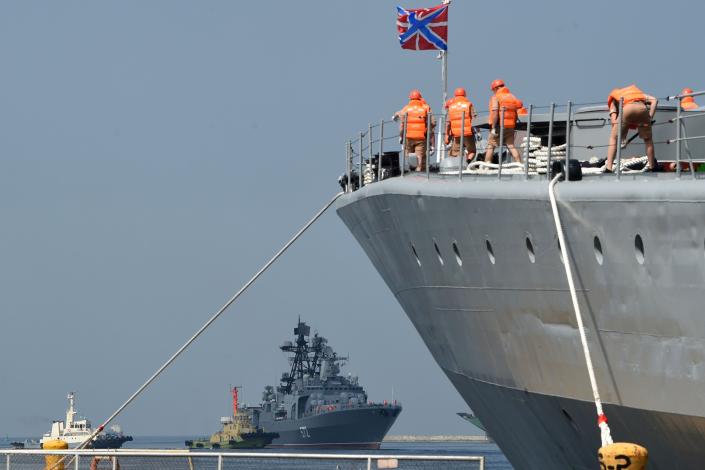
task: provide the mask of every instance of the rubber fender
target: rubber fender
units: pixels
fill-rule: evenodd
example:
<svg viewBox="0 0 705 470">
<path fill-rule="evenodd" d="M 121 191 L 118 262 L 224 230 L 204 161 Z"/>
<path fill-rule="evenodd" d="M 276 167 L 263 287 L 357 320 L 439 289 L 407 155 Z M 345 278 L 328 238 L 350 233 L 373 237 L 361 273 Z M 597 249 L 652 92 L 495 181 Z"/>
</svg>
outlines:
<svg viewBox="0 0 705 470">
<path fill-rule="evenodd" d="M 582 171 L 579 160 L 574 159 L 570 159 L 568 167 L 568 180 L 573 181 L 578 181 L 582 180 Z M 562 179 L 565 180 L 566 178 L 565 165 L 565 159 L 561 159 L 559 160 L 552 160 L 551 165 L 551 178 L 555 177 L 555 175 L 560 174 L 562 175 Z"/>
<path fill-rule="evenodd" d="M 615 443 L 602 447 L 598 451 L 598 457 L 601 470 L 645 470 L 648 459 L 648 453 L 647 449 L 639 445 L 631 443 Z"/>
</svg>

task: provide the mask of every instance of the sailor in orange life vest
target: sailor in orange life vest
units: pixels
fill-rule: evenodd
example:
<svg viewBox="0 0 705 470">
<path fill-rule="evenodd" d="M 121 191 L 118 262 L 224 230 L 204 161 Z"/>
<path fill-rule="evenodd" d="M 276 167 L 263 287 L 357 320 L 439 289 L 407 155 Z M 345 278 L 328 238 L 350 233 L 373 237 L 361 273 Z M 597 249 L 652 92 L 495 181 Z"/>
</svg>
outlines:
<svg viewBox="0 0 705 470">
<path fill-rule="evenodd" d="M 416 171 L 425 171 L 425 166 L 427 127 L 427 121 L 429 113 L 431 116 L 431 148 L 434 147 L 435 141 L 433 130 L 436 124 L 435 117 L 433 117 L 431 108 L 426 102 L 418 90 L 411 90 L 409 97 L 409 103 L 401 110 L 394 114 L 394 120 L 400 120 L 400 137 L 404 136 L 404 116 L 407 116 L 406 142 L 404 143 L 407 156 L 413 152 L 419 161 Z"/>
<path fill-rule="evenodd" d="M 612 127 L 609 141 L 606 165 L 606 171 L 613 171 L 613 161 L 616 155 L 619 117 L 619 107 L 620 99 L 623 99 L 622 135 L 622 145 L 626 142 L 628 129 L 638 129 L 638 133 L 645 144 L 648 161 L 648 170 L 653 172 L 656 164 L 652 131 L 652 121 L 655 114 L 658 101 L 655 97 L 647 95 L 633 84 L 624 88 L 616 88 L 610 93 L 607 103 Z"/>
<path fill-rule="evenodd" d="M 503 145 L 505 145 L 511 154 L 515 162 L 520 162 L 521 160 L 519 153 L 514 144 L 515 134 L 515 130 L 518 112 L 523 107 L 523 103 L 511 93 L 502 80 L 494 80 L 491 84 L 491 89 L 494 94 L 490 99 L 488 124 L 489 122 L 491 129 L 489 136 L 485 156 L 485 162 L 491 162 L 495 146 L 499 145 L 500 123 L 501 110 L 504 109 L 504 114 Z"/>
<path fill-rule="evenodd" d="M 461 140 L 461 132 L 464 136 L 462 154 L 467 156 L 466 163 L 471 161 L 475 158 L 476 150 L 475 139 L 473 133 L 472 120 L 476 115 L 475 109 L 473 103 L 467 99 L 465 88 L 457 88 L 454 93 L 454 97 L 446 102 L 445 106 L 448 110 L 448 120 L 446 126 L 445 144 L 449 144 L 452 138 L 452 145 L 449 156 L 457 156 L 461 154 L 460 144 Z M 463 128 L 463 111 L 465 114 L 465 122 Z"/>
</svg>

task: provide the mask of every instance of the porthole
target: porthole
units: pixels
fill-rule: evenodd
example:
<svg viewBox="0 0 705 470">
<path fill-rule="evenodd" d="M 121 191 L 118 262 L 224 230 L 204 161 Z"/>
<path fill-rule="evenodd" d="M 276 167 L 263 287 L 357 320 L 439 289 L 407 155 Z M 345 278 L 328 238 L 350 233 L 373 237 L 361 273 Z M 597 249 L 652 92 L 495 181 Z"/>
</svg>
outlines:
<svg viewBox="0 0 705 470">
<path fill-rule="evenodd" d="M 495 264 L 496 261 L 491 242 L 488 240 L 486 240 L 486 246 L 488 257 L 492 264 Z"/>
<path fill-rule="evenodd" d="M 433 244 L 434 244 L 435 251 L 436 251 L 439 262 L 442 265 L 444 265 L 444 261 L 442 257 L 441 253 L 435 240 L 434 240 Z"/>
<path fill-rule="evenodd" d="M 641 235 L 637 234 L 634 241 L 635 247 L 635 256 L 639 264 L 643 264 L 645 259 L 645 252 L 644 245 Z"/>
<path fill-rule="evenodd" d="M 527 250 L 527 254 L 531 262 L 531 263 L 535 263 L 536 258 L 535 255 L 534 247 L 530 237 L 526 235 L 525 241 Z"/>
<path fill-rule="evenodd" d="M 598 264 L 602 265 L 603 263 L 603 254 L 601 242 L 598 236 L 594 236 L 594 253 Z"/>
<path fill-rule="evenodd" d="M 414 245 L 413 244 L 410 244 L 412 252 L 419 267 L 421 266 L 421 262 Z"/>
<path fill-rule="evenodd" d="M 462 266 L 463 262 L 456 242 L 455 241 L 452 243 L 452 247 L 455 255 L 456 261 L 459 266 Z"/>
</svg>

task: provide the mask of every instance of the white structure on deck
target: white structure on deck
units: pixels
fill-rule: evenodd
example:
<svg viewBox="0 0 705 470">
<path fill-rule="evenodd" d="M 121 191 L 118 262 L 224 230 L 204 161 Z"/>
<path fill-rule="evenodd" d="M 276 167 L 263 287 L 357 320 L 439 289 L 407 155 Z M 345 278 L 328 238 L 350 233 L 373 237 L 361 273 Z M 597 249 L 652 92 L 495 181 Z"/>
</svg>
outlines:
<svg viewBox="0 0 705 470">
<path fill-rule="evenodd" d="M 93 432 L 90 421 L 84 418 L 76 420 L 75 417 L 77 413 L 74 408 L 75 392 L 70 392 L 67 397 L 68 401 L 68 408 L 66 412 L 66 417 L 65 421 L 53 421 L 50 433 L 45 433 L 39 443 L 43 446 L 46 441 L 59 439 L 67 443 L 71 447 L 76 447 L 82 443 L 91 436 Z"/>
</svg>

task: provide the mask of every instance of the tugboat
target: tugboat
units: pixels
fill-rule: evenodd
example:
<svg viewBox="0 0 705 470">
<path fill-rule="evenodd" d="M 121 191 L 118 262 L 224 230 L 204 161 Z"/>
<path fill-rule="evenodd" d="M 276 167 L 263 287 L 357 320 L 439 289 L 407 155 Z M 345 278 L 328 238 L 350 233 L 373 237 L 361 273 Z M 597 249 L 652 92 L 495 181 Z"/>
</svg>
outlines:
<svg viewBox="0 0 705 470">
<path fill-rule="evenodd" d="M 368 396 L 356 377 L 340 375 L 340 368 L 348 359 L 338 356 L 328 344 L 326 338 L 315 334 L 311 337 L 309 325 L 300 321 L 294 330 L 295 342 L 286 341 L 279 349 L 290 354 L 291 370 L 283 375 L 275 393 L 273 386 L 265 386 L 261 406 L 248 409 L 254 421 L 266 431 L 279 433 L 270 447 L 309 447 L 377 449 L 401 411 L 401 405 L 393 402 L 374 403 L 368 400 Z"/>
<path fill-rule="evenodd" d="M 233 416 L 221 417 L 222 430 L 215 433 L 208 439 L 188 440 L 184 441 L 186 446 L 193 449 L 202 449 L 206 448 L 219 449 L 247 449 L 262 448 L 271 443 L 274 438 L 278 437 L 278 433 L 265 432 L 260 428 L 252 424 L 251 416 L 239 409 L 238 402 L 238 387 L 232 387 L 233 407 Z"/>
<path fill-rule="evenodd" d="M 81 444 L 93 434 L 90 421 L 84 418 L 80 419 L 74 419 L 77 413 L 74 408 L 75 400 L 75 392 L 70 392 L 67 397 L 68 399 L 68 407 L 65 421 L 56 420 L 52 424 L 51 431 L 43 435 L 39 442 L 41 448 L 46 441 L 55 440 L 62 440 L 68 444 L 70 449 L 77 447 Z M 132 436 L 124 435 L 118 426 L 112 426 L 110 432 L 105 432 L 97 436 L 93 440 L 87 447 L 97 449 L 114 449 L 119 448 L 126 442 L 133 440 Z"/>
</svg>

